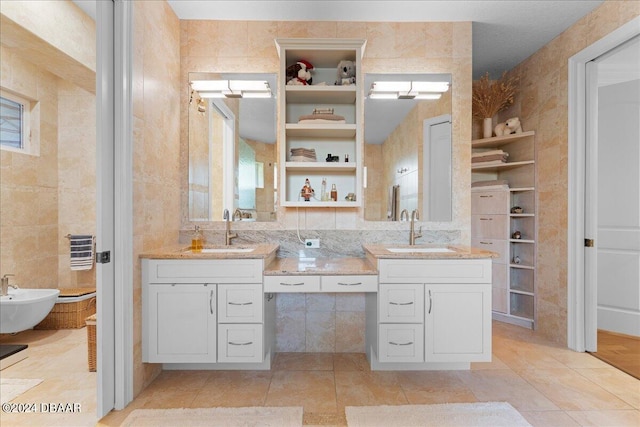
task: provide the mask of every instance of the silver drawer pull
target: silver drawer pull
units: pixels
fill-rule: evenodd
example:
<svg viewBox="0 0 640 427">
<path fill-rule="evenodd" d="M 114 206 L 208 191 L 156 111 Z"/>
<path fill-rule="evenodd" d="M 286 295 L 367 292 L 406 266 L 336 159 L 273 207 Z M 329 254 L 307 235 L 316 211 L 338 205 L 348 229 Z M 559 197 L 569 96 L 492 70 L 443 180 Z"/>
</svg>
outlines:
<svg viewBox="0 0 640 427">
<path fill-rule="evenodd" d="M 252 302 L 238 303 L 232 302 L 228 302 L 228 305 L 241 306 L 251 305 L 254 303 Z"/>
<path fill-rule="evenodd" d="M 228 342 L 229 345 L 240 346 L 252 345 L 254 343 L 252 342 L 237 343 L 235 342 Z"/>
<path fill-rule="evenodd" d="M 362 282 L 352 283 L 346 283 L 338 282 L 337 284 L 341 286 L 355 286 L 362 285 Z"/>
<path fill-rule="evenodd" d="M 486 245 L 490 245 L 494 244 L 492 242 L 488 242 L 480 241 L 480 244 Z"/>
<path fill-rule="evenodd" d="M 494 196 L 492 195 L 481 195 L 478 197 L 483 198 L 491 198 Z"/>
<path fill-rule="evenodd" d="M 390 305 L 395 305 L 402 306 L 411 305 L 415 303 L 413 302 L 399 303 L 393 302 L 389 302 Z"/>
<path fill-rule="evenodd" d="M 389 344 L 397 346 L 405 346 L 412 345 L 415 343 L 411 342 L 405 343 L 401 343 L 389 342 Z"/>
<path fill-rule="evenodd" d="M 297 283 L 288 283 L 280 282 L 280 285 L 285 286 L 302 286 L 306 283 L 303 282 Z"/>
<path fill-rule="evenodd" d="M 489 221 L 493 220 L 493 218 L 480 218 L 481 221 Z"/>
</svg>

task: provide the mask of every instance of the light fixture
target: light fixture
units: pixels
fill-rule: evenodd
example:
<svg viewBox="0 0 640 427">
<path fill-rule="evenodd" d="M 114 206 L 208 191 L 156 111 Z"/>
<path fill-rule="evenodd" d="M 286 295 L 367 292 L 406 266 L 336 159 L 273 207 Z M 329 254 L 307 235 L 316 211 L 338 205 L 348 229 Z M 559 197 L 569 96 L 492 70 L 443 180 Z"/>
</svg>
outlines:
<svg viewBox="0 0 640 427">
<path fill-rule="evenodd" d="M 268 81 L 250 80 L 195 80 L 190 82 L 191 88 L 199 93 L 200 98 L 271 98 L 271 90 Z"/>
<path fill-rule="evenodd" d="M 440 98 L 442 93 L 448 91 L 449 87 L 449 82 L 413 81 L 378 81 L 372 83 L 368 96 L 371 99 L 430 99 L 434 100 Z"/>
</svg>

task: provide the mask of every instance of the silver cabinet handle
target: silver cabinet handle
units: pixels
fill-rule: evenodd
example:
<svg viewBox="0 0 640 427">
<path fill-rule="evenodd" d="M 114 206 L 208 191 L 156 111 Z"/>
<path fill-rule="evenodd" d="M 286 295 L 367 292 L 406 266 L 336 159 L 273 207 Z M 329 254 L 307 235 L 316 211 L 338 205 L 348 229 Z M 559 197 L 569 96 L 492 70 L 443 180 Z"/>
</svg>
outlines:
<svg viewBox="0 0 640 427">
<path fill-rule="evenodd" d="M 402 306 L 411 305 L 415 303 L 413 302 L 399 303 L 393 302 L 389 302 L 390 305 L 397 305 Z"/>
<path fill-rule="evenodd" d="M 493 218 L 480 218 L 481 221 L 489 221 L 493 220 Z"/>
<path fill-rule="evenodd" d="M 362 285 L 362 282 L 350 283 L 346 283 L 338 282 L 337 284 L 341 286 L 355 286 Z"/>
<path fill-rule="evenodd" d="M 304 282 L 296 283 L 288 283 L 280 282 L 280 285 L 285 286 L 300 286 L 304 285 Z"/>
<path fill-rule="evenodd" d="M 491 242 L 487 242 L 481 241 L 478 243 L 485 245 L 490 245 L 494 244 Z"/>
<path fill-rule="evenodd" d="M 397 346 L 403 346 L 412 345 L 415 343 L 411 342 L 405 343 L 401 343 L 389 342 L 389 344 Z"/>
<path fill-rule="evenodd" d="M 430 314 L 432 309 L 432 294 L 430 289 L 429 292 L 429 307 L 428 314 Z"/>
<path fill-rule="evenodd" d="M 240 346 L 252 345 L 254 343 L 252 342 L 237 343 L 235 342 L 228 342 L 229 345 Z"/>
<path fill-rule="evenodd" d="M 492 195 L 480 195 L 480 198 L 491 198 L 494 196 Z"/>
<path fill-rule="evenodd" d="M 210 292 L 210 313 L 213 314 L 213 295 L 214 291 L 212 289 Z"/>
<path fill-rule="evenodd" d="M 238 303 L 232 302 L 228 302 L 228 305 L 241 306 L 251 305 L 254 303 L 252 302 Z"/>
</svg>

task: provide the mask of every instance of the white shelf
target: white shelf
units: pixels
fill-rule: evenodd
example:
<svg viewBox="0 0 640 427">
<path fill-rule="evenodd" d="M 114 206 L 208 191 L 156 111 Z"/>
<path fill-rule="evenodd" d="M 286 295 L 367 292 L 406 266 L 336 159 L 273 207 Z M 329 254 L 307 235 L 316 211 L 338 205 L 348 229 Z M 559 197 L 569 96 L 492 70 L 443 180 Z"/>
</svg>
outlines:
<svg viewBox="0 0 640 427">
<path fill-rule="evenodd" d="M 535 268 L 534 266 L 519 264 L 515 264 L 511 263 L 510 266 L 512 268 L 526 270 L 534 270 Z"/>
<path fill-rule="evenodd" d="M 513 134 L 505 136 L 480 139 L 476 140 L 472 140 L 472 148 L 497 147 L 517 141 L 524 138 L 531 137 L 535 135 L 535 131 L 529 131 L 527 132 L 523 132 L 519 134 Z"/>
<path fill-rule="evenodd" d="M 518 188 L 509 188 L 509 191 L 512 192 L 522 192 L 535 191 L 535 187 L 520 187 Z"/>
<path fill-rule="evenodd" d="M 472 171 L 482 170 L 483 171 L 492 171 L 505 170 L 523 166 L 528 165 L 532 165 L 536 162 L 533 160 L 526 160 L 528 161 L 508 162 L 504 163 L 495 165 L 472 165 Z"/>
<path fill-rule="evenodd" d="M 336 162 L 285 162 L 285 168 L 289 171 L 309 171 L 338 172 L 355 171 L 357 167 L 357 162 L 342 162 L 344 163 Z"/>
<path fill-rule="evenodd" d="M 525 239 L 509 239 L 509 242 L 514 243 L 535 244 L 535 240 Z"/>
<path fill-rule="evenodd" d="M 534 293 L 532 292 L 523 291 L 514 289 L 510 289 L 509 292 L 512 293 L 517 294 L 530 296 L 534 296 Z"/>
<path fill-rule="evenodd" d="M 522 213 L 518 214 L 510 214 L 508 215 L 512 218 L 520 218 L 535 217 L 535 214 L 531 213 Z"/>
<path fill-rule="evenodd" d="M 285 85 L 286 99 L 287 103 L 303 103 L 308 104 L 312 103 L 321 104 L 351 104 L 355 102 L 356 98 L 356 85 L 344 86 L 336 86 L 328 85 L 324 86 L 318 85 L 301 86 L 295 85 Z"/>
<path fill-rule="evenodd" d="M 356 124 L 305 124 L 289 123 L 285 125 L 286 136 L 318 138 L 353 138 L 356 134 Z"/>
<path fill-rule="evenodd" d="M 302 201 L 287 201 L 282 203 L 283 206 L 288 207 L 295 207 L 318 208 L 349 208 L 358 207 L 359 205 L 358 201 L 351 202 L 345 201 L 328 201 L 330 202 L 315 201 L 313 200 L 308 202 Z"/>
</svg>

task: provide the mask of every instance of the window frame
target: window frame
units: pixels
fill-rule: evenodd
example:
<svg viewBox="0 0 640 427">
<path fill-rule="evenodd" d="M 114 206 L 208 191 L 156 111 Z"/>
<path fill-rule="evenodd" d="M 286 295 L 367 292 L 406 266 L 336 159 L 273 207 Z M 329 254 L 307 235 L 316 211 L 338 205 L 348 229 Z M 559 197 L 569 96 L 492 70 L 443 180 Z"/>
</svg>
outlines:
<svg viewBox="0 0 640 427">
<path fill-rule="evenodd" d="M 22 146 L 18 148 L 13 146 L 7 145 L 0 143 L 0 149 L 13 152 L 28 154 L 32 154 L 31 112 L 32 106 L 32 101 L 13 92 L 0 88 L 0 97 L 4 98 L 21 105 L 22 107 L 21 134 Z"/>
</svg>

